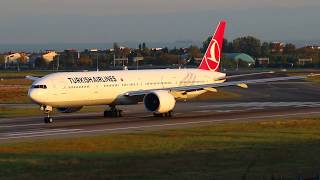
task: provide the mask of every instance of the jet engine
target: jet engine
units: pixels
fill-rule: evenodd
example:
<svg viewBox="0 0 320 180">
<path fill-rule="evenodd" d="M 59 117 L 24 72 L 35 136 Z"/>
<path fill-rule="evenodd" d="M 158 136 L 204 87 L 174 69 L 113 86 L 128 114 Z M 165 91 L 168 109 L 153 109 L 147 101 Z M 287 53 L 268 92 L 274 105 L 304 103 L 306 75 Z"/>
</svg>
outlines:
<svg viewBox="0 0 320 180">
<path fill-rule="evenodd" d="M 71 113 L 76 112 L 82 109 L 82 106 L 78 107 L 69 107 L 57 108 L 57 111 L 63 113 Z"/>
<path fill-rule="evenodd" d="M 166 113 L 170 111 L 174 108 L 176 101 L 173 95 L 166 91 L 164 91 L 158 90 L 160 91 L 155 91 L 145 95 L 143 101 L 146 109 L 157 114 Z"/>
</svg>

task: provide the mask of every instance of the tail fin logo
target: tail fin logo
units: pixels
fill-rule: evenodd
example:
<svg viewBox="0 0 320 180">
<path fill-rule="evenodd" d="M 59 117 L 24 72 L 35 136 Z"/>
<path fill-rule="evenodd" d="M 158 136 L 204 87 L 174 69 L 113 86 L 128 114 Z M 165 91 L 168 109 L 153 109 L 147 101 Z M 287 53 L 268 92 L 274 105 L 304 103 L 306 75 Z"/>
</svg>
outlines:
<svg viewBox="0 0 320 180">
<path fill-rule="evenodd" d="M 207 53 L 205 57 L 204 58 L 204 59 L 206 63 L 206 64 L 210 71 L 216 71 L 219 66 L 220 62 L 220 57 L 221 59 L 220 52 L 220 48 L 218 43 L 214 38 L 212 41 L 211 47 L 209 47 L 210 49 L 210 55 L 208 54 Z M 216 67 L 214 69 L 210 68 L 212 67 Z"/>
<path fill-rule="evenodd" d="M 226 26 L 226 22 L 225 21 L 221 21 L 218 26 L 210 42 L 205 54 L 199 67 L 199 69 L 213 71 L 218 71 L 221 57 L 221 49 L 223 41 L 224 35 L 224 31 Z"/>
</svg>

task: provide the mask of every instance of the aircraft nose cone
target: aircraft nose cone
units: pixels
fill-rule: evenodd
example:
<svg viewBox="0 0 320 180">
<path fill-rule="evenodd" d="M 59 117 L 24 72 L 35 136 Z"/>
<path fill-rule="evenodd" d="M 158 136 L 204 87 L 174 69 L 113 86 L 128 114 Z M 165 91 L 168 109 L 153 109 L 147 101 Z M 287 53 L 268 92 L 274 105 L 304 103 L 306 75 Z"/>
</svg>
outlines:
<svg viewBox="0 0 320 180">
<path fill-rule="evenodd" d="M 41 97 L 40 96 L 40 92 L 36 89 L 29 89 L 28 94 L 29 98 L 33 101 L 37 103 L 40 103 Z"/>
</svg>

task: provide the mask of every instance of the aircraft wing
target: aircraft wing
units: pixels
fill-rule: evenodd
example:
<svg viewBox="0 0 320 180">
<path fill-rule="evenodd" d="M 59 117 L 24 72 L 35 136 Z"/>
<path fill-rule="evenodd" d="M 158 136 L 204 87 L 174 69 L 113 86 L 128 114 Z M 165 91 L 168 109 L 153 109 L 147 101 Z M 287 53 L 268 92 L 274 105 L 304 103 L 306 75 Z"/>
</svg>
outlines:
<svg viewBox="0 0 320 180">
<path fill-rule="evenodd" d="M 37 77 L 31 76 L 26 76 L 26 79 L 33 81 L 35 81 L 41 78 Z"/>
<path fill-rule="evenodd" d="M 296 80 L 304 79 L 308 77 L 306 76 L 288 76 L 290 77 L 286 77 L 266 78 L 249 80 L 235 81 L 234 81 L 219 83 L 206 84 L 202 85 L 197 85 L 185 86 L 168 88 L 158 89 L 146 90 L 130 91 L 124 94 L 124 95 L 129 96 L 135 96 L 144 95 L 157 90 L 177 91 L 184 91 L 188 92 L 205 89 L 210 88 L 215 88 L 231 86 L 236 86 L 240 87 L 247 88 L 247 84 L 252 84 L 263 83 L 279 81 Z"/>
<path fill-rule="evenodd" d="M 256 75 L 267 74 L 273 74 L 276 72 L 272 71 L 266 71 L 268 72 L 263 72 L 253 73 L 243 74 L 233 75 L 229 75 L 225 78 L 229 79 L 241 77 L 250 76 Z"/>
</svg>

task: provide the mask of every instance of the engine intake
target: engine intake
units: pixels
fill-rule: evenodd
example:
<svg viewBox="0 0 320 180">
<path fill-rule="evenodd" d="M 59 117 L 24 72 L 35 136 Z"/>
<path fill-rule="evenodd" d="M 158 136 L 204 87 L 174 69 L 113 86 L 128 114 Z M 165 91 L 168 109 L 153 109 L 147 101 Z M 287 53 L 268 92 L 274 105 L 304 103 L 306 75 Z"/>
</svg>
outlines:
<svg viewBox="0 0 320 180">
<path fill-rule="evenodd" d="M 173 95 L 172 95 L 166 91 L 155 91 L 148 94 L 146 94 L 143 101 L 144 101 L 145 108 L 150 111 L 156 113 L 165 113 L 170 111 L 174 108 L 176 101 Z"/>
</svg>

